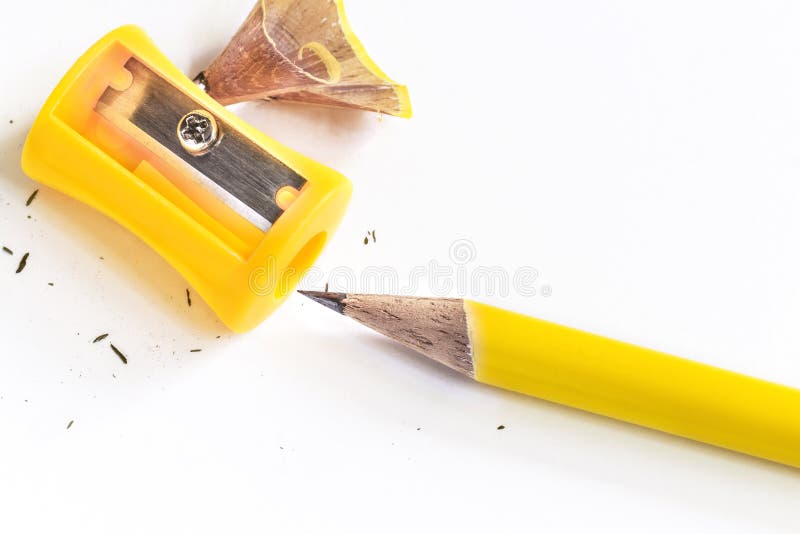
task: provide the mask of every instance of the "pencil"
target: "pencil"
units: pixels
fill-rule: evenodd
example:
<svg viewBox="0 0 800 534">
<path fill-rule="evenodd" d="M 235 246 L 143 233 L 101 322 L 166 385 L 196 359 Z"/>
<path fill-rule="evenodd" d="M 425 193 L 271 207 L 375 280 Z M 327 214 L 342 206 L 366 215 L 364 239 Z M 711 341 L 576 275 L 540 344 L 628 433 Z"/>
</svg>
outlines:
<svg viewBox="0 0 800 534">
<path fill-rule="evenodd" d="M 800 390 L 762 380 L 467 300 L 311 292 L 300 292 L 307 297 L 479 382 L 787 465 L 800 469 Z"/>
</svg>

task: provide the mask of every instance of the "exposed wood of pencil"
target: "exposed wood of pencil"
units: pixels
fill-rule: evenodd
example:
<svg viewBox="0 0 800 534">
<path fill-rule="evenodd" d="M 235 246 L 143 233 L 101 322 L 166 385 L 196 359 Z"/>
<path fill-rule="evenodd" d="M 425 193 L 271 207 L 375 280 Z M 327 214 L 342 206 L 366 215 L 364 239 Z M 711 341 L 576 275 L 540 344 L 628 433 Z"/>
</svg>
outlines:
<svg viewBox="0 0 800 534">
<path fill-rule="evenodd" d="M 361 323 L 440 363 L 473 378 L 474 370 L 469 340 L 467 322 L 463 299 L 426 298 L 299 291 L 300 293 L 329 308 Z"/>
</svg>

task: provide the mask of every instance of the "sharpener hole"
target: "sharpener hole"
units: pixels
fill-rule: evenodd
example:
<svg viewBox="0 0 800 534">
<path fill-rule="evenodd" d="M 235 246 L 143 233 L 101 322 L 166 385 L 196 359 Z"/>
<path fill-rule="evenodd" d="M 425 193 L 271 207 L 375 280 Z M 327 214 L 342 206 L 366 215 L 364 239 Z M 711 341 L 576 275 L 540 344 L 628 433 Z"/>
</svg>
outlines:
<svg viewBox="0 0 800 534">
<path fill-rule="evenodd" d="M 289 263 L 283 272 L 280 277 L 280 282 L 276 290 L 276 298 L 282 298 L 292 291 L 316 260 L 321 252 L 327 240 L 327 232 L 320 232 L 313 237 L 306 243 Z"/>
</svg>

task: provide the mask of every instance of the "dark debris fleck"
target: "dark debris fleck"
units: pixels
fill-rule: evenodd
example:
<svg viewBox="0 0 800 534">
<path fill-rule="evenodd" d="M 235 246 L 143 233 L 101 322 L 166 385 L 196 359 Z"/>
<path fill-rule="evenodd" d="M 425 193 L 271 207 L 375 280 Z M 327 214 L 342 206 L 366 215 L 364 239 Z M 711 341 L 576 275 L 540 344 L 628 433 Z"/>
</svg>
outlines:
<svg viewBox="0 0 800 534">
<path fill-rule="evenodd" d="M 27 260 L 29 256 L 29 252 L 26 252 L 21 259 L 19 263 L 18 267 L 16 271 L 17 274 L 21 273 L 25 268 L 27 264 Z"/>
<path fill-rule="evenodd" d="M 13 255 L 13 251 L 9 248 L 4 246 L 3 245 L 2 250 L 5 252 L 10 255 Z"/>
<path fill-rule="evenodd" d="M 107 332 L 96 337 L 92 342 L 92 343 L 96 343 L 103 340 L 103 339 L 107 338 L 109 334 Z"/>
<path fill-rule="evenodd" d="M 33 192 L 28 198 L 26 202 L 26 206 L 30 206 L 38 194 L 39 190 L 40 189 L 37 189 L 33 191 Z"/>
<path fill-rule="evenodd" d="M 122 363 L 127 365 L 128 361 L 126 356 L 116 347 L 112 344 L 110 344 L 110 346 L 113 351 L 119 358 L 122 362 Z"/>
</svg>

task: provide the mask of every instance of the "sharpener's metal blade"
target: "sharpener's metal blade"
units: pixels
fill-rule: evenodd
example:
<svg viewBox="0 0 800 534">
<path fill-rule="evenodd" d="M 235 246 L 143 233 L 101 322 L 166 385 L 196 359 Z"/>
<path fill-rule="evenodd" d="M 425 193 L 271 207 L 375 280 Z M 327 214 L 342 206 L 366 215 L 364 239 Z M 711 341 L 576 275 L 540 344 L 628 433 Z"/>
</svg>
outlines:
<svg viewBox="0 0 800 534">
<path fill-rule="evenodd" d="M 283 212 L 275 200 L 277 191 L 286 185 L 300 190 L 306 182 L 304 178 L 262 149 L 223 120 L 152 71 L 135 58 L 131 58 L 124 67 L 133 75 L 132 85 L 120 92 L 109 86 L 98 102 L 96 111 L 171 164 L 184 170 L 194 182 L 214 194 L 217 198 L 260 229 L 267 230 Z M 218 127 L 218 141 L 200 156 L 189 153 L 182 147 L 178 134 L 178 126 L 184 116 L 194 110 L 202 110 L 214 117 Z"/>
</svg>

